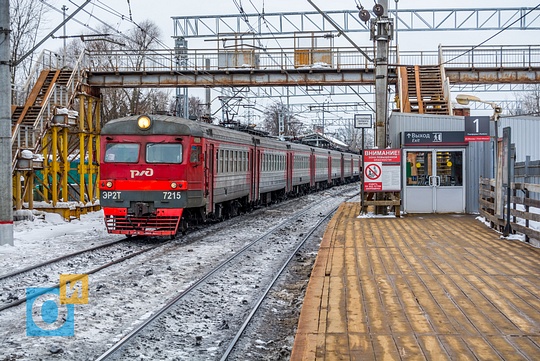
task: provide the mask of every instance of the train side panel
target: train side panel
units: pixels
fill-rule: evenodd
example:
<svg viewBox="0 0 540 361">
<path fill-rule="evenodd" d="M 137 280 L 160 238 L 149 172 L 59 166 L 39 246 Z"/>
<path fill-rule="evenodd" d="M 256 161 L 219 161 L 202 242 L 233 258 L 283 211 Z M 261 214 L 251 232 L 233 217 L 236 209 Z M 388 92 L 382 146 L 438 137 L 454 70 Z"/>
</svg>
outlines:
<svg viewBox="0 0 540 361">
<path fill-rule="evenodd" d="M 108 232 L 132 235 L 175 235 L 180 228 L 184 230 L 188 222 L 204 220 L 208 217 L 222 218 L 261 203 L 268 203 L 287 196 L 300 194 L 358 178 L 360 174 L 360 157 L 352 154 L 287 142 L 207 124 L 169 116 L 126 116 L 109 122 L 102 128 L 100 169 L 101 173 L 100 196 Z M 149 126 L 144 129 L 139 127 L 141 118 Z"/>
</svg>

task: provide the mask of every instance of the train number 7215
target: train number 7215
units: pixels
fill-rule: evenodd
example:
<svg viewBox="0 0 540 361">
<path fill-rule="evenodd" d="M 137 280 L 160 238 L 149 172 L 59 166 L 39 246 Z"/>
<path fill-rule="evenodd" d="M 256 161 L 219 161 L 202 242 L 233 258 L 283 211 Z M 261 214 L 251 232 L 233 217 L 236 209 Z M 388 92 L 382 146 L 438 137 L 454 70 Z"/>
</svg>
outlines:
<svg viewBox="0 0 540 361">
<path fill-rule="evenodd" d="M 163 194 L 163 199 L 166 200 L 176 200 L 181 199 L 181 192 L 164 191 Z"/>
</svg>

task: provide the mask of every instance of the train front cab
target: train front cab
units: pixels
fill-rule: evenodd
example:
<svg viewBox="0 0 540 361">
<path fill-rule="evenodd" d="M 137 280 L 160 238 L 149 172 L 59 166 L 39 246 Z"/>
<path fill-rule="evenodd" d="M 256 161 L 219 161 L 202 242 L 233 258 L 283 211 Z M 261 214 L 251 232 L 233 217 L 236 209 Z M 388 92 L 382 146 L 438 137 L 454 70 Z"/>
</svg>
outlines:
<svg viewBox="0 0 540 361">
<path fill-rule="evenodd" d="M 160 123 L 156 122 L 153 132 L 142 133 L 139 129 L 134 128 L 133 119 L 121 119 L 116 122 L 109 123 L 103 128 L 101 140 L 101 151 L 102 157 L 100 166 L 101 180 L 99 185 L 101 206 L 104 212 L 106 227 L 109 233 L 117 234 L 155 236 L 172 236 L 178 232 L 184 208 L 191 206 L 202 206 L 203 169 L 202 165 L 202 137 L 190 137 L 188 132 L 160 130 Z"/>
</svg>

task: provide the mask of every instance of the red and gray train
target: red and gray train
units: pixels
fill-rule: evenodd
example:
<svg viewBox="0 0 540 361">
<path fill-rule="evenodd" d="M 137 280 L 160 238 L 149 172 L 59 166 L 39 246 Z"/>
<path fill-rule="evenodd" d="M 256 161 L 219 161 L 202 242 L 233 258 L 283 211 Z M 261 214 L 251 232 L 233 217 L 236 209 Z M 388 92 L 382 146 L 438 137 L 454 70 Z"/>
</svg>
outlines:
<svg viewBox="0 0 540 361">
<path fill-rule="evenodd" d="M 260 204 L 264 204 L 293 195 L 300 195 L 318 189 L 359 179 L 361 155 L 288 142 L 177 117 L 161 115 L 139 115 L 112 120 L 105 124 L 101 131 L 100 190 L 100 202 L 103 209 L 108 232 L 127 235 L 172 236 L 194 221 L 226 218 Z"/>
</svg>

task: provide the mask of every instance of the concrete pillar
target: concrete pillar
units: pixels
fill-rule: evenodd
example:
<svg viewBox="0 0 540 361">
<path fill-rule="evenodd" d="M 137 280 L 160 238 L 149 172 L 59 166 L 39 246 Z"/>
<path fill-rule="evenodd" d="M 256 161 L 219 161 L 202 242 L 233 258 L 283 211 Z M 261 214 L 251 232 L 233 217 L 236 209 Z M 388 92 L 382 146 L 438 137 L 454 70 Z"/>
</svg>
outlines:
<svg viewBox="0 0 540 361">
<path fill-rule="evenodd" d="M 10 27 L 9 14 L 9 0 L 0 0 L 0 245 L 13 245 L 13 207 L 12 200 L 13 196 L 12 179 L 12 168 L 11 164 L 12 160 L 11 137 L 11 88 L 10 65 L 10 50 L 9 31 Z"/>
</svg>

